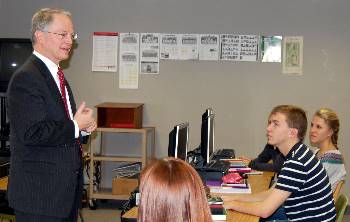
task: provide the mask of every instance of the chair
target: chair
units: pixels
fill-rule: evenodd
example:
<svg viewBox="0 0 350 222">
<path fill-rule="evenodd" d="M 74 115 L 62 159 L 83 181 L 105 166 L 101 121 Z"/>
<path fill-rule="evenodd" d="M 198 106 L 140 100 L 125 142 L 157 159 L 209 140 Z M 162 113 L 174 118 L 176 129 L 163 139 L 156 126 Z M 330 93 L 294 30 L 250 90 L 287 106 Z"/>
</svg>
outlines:
<svg viewBox="0 0 350 222">
<path fill-rule="evenodd" d="M 348 197 L 343 194 L 341 194 L 337 200 L 335 204 L 336 214 L 336 222 L 342 222 L 343 220 L 344 215 L 347 207 L 348 201 Z"/>
<path fill-rule="evenodd" d="M 336 187 L 336 188 L 333 193 L 333 197 L 335 202 L 336 202 L 339 195 L 342 187 L 345 181 L 344 180 L 340 180 L 342 181 L 339 181 Z"/>
</svg>

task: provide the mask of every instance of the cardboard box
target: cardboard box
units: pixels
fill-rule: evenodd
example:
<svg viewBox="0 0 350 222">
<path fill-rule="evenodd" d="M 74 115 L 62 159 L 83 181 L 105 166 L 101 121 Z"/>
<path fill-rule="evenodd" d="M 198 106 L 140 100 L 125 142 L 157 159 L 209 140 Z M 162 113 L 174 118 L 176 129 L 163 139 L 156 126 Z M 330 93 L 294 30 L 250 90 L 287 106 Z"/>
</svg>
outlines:
<svg viewBox="0 0 350 222">
<path fill-rule="evenodd" d="M 138 179 L 132 178 L 118 178 L 114 177 L 112 183 L 112 194 L 115 195 L 130 195 L 130 193 L 136 189 L 138 185 Z"/>
</svg>

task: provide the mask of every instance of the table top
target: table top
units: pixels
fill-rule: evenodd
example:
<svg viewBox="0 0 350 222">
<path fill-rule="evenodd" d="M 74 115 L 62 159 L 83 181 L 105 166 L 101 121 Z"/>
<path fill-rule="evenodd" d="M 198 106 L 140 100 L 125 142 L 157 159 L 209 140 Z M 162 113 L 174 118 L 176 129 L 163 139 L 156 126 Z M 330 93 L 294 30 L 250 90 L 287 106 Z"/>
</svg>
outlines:
<svg viewBox="0 0 350 222">
<path fill-rule="evenodd" d="M 248 181 L 251 186 L 252 192 L 253 193 L 255 193 L 263 191 L 268 189 L 272 178 L 275 174 L 271 172 L 265 172 L 261 175 L 251 175 L 248 177 Z M 232 210 L 228 210 L 227 213 L 227 220 L 225 221 L 232 222 L 258 222 L 260 218 L 259 217 L 243 213 L 237 212 Z M 123 218 L 130 219 L 135 219 L 137 218 L 137 214 L 138 208 L 134 207 L 123 215 Z"/>
<path fill-rule="evenodd" d="M 264 172 L 264 174 L 260 175 L 251 175 L 248 177 L 248 181 L 251 186 L 252 190 L 252 193 L 257 193 L 268 189 L 270 185 L 272 177 L 274 176 L 274 173 L 268 172 Z M 236 211 L 231 210 L 227 210 L 227 221 L 232 222 L 259 222 L 260 217 L 251 215 L 245 213 L 241 213 Z"/>
</svg>

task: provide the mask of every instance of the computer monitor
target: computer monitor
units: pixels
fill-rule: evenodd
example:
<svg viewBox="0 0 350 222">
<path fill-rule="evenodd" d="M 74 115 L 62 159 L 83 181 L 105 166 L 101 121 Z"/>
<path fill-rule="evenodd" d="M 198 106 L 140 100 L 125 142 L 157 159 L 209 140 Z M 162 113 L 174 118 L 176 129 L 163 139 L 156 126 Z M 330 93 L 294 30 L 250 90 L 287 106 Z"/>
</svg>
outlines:
<svg viewBox="0 0 350 222">
<path fill-rule="evenodd" d="M 215 115 L 214 114 L 210 114 L 207 118 L 203 118 L 203 114 L 202 116 L 201 133 L 201 142 L 200 146 L 201 154 L 202 157 L 204 162 L 203 165 L 204 165 L 210 162 L 210 158 L 214 151 L 214 119 Z"/>
<path fill-rule="evenodd" d="M 202 121 L 206 120 L 211 114 L 215 114 L 213 113 L 213 109 L 211 108 L 207 108 L 203 114 L 202 115 Z"/>
<path fill-rule="evenodd" d="M 169 135 L 168 156 L 178 158 L 186 161 L 187 155 L 188 146 L 189 130 L 189 124 L 188 122 L 176 125 L 173 129 L 169 134 Z"/>
<path fill-rule="evenodd" d="M 14 72 L 26 61 L 28 57 L 32 54 L 33 50 L 32 44 L 30 39 L 8 38 L 0 38 L 0 93 L 6 93 L 8 86 L 8 84 Z"/>
</svg>

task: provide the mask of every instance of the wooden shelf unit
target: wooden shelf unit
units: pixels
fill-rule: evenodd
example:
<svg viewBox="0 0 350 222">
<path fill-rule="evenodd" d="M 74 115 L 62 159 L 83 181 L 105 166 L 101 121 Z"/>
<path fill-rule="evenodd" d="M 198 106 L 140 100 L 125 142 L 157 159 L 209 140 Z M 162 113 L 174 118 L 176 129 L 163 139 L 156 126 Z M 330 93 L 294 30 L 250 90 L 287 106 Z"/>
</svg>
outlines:
<svg viewBox="0 0 350 222">
<path fill-rule="evenodd" d="M 100 127 L 95 130 L 98 135 L 92 137 L 90 144 L 90 167 L 89 190 L 89 199 L 106 199 L 129 200 L 129 195 L 112 195 L 112 189 L 106 188 L 99 188 L 96 190 L 94 190 L 94 170 L 95 172 L 94 163 L 96 161 L 101 161 L 124 162 L 141 162 L 143 168 L 146 166 L 148 159 L 154 158 L 155 154 L 154 150 L 155 136 L 155 127 L 145 127 L 137 129 L 131 128 L 104 128 Z M 141 134 L 141 157 L 121 156 L 103 155 L 102 149 L 100 155 L 95 154 L 94 151 L 96 147 L 102 148 L 102 138 L 103 133 L 134 133 Z M 99 145 L 96 139 L 99 136 L 100 138 Z M 148 141 L 148 137 L 151 137 L 151 141 L 149 145 Z"/>
</svg>

